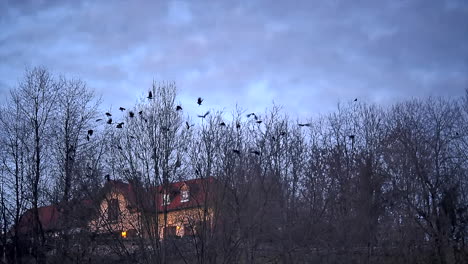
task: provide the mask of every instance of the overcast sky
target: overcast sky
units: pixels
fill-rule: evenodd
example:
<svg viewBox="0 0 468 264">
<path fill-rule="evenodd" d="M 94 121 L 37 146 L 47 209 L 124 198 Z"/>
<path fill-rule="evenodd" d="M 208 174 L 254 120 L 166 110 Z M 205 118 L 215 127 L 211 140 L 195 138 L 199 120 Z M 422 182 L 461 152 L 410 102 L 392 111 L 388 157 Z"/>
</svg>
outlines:
<svg viewBox="0 0 468 264">
<path fill-rule="evenodd" d="M 250 111 L 261 111 L 275 103 L 283 106 L 291 116 L 309 116 L 334 110 L 338 102 L 349 102 L 355 98 L 372 103 L 386 104 L 412 97 L 421 97 L 431 95 L 458 96 L 468 87 L 468 0 L 397 0 L 341 1 L 337 0 L 269 1 L 200 1 L 39 1 L 5 0 L 0 2 L 0 96 L 4 98 L 23 76 L 25 68 L 41 65 L 58 74 L 80 78 L 104 97 L 103 108 L 133 105 L 136 100 L 151 87 L 152 81 L 174 81 L 179 89 L 180 101 L 188 111 L 197 111 L 195 101 L 198 96 L 205 98 L 205 108 L 224 109 L 229 113 L 236 104 Z"/>
</svg>

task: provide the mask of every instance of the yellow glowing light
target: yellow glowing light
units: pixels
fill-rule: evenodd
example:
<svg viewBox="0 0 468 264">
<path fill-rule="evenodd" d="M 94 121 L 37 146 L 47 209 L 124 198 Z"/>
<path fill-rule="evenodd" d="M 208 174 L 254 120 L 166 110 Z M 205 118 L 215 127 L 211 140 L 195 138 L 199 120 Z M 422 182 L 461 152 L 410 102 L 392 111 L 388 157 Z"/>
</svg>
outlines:
<svg viewBox="0 0 468 264">
<path fill-rule="evenodd" d="M 177 226 L 176 229 L 178 230 L 182 227 L 179 226 Z"/>
<path fill-rule="evenodd" d="M 122 231 L 121 233 L 121 237 L 124 238 L 128 237 L 127 236 L 127 232 L 126 231 Z"/>
</svg>

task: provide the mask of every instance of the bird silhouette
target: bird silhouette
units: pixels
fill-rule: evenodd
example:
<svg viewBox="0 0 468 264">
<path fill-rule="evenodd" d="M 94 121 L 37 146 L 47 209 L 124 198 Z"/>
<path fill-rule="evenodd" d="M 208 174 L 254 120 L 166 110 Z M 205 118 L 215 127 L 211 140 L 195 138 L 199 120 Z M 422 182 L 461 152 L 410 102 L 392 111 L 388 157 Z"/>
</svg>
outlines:
<svg viewBox="0 0 468 264">
<path fill-rule="evenodd" d="M 354 102 L 357 102 L 359 100 L 356 98 L 355 97 Z"/>
<path fill-rule="evenodd" d="M 109 118 L 107 122 L 107 124 L 112 124 L 112 118 Z"/>
<path fill-rule="evenodd" d="M 105 176 L 106 181 L 110 181 L 110 175 L 108 174 L 106 175 Z"/>
<path fill-rule="evenodd" d="M 198 117 L 202 118 L 206 118 L 206 116 L 211 112 L 207 111 L 204 115 L 198 115 Z"/>
<path fill-rule="evenodd" d="M 185 123 L 187 130 L 191 128 L 190 127 L 194 126 L 194 124 L 190 125 L 187 121 Z"/>
<path fill-rule="evenodd" d="M 123 111 L 127 110 L 123 107 L 119 107 L 119 110 L 123 112 Z"/>
<path fill-rule="evenodd" d="M 241 128 L 241 126 L 239 122 L 236 122 L 236 128 L 239 129 Z"/>
<path fill-rule="evenodd" d="M 236 154 L 240 155 L 240 151 L 236 149 L 231 150 Z"/>
<path fill-rule="evenodd" d="M 98 118 L 100 119 L 96 119 L 96 122 L 102 121 L 102 118 Z"/>
<path fill-rule="evenodd" d="M 153 99 L 153 96 L 152 91 L 149 91 L 147 99 L 148 98 L 149 99 Z"/>
<path fill-rule="evenodd" d="M 87 131 L 88 135 L 91 136 L 92 136 L 94 131 L 91 129 Z"/>
<path fill-rule="evenodd" d="M 299 123 L 298 125 L 301 127 L 307 126 L 308 127 L 312 126 L 311 125 L 311 123 Z"/>
<path fill-rule="evenodd" d="M 200 106 L 202 103 L 204 99 L 203 99 L 200 97 L 198 97 L 197 102 L 198 105 Z"/>
<path fill-rule="evenodd" d="M 138 112 L 140 116 L 141 115 L 143 114 L 143 113 L 142 109 L 141 111 Z"/>
<path fill-rule="evenodd" d="M 116 128 L 122 128 L 122 127 L 124 123 L 125 122 L 121 122 L 117 124 Z"/>
<path fill-rule="evenodd" d="M 247 118 L 250 118 L 252 115 L 256 121 L 258 118 L 255 113 L 251 113 L 247 115 Z"/>
<path fill-rule="evenodd" d="M 129 117 L 132 118 L 134 117 L 134 112 L 130 111 L 129 113 Z"/>
<path fill-rule="evenodd" d="M 221 126 L 226 126 L 225 122 L 222 122 L 218 125 Z"/>
<path fill-rule="evenodd" d="M 183 110 L 181 106 L 179 105 L 176 106 L 176 111 Z"/>
<path fill-rule="evenodd" d="M 258 156 L 258 155 L 262 155 L 261 154 L 259 151 L 255 150 L 249 152 L 252 153 Z"/>
<path fill-rule="evenodd" d="M 263 122 L 261 120 L 257 120 L 256 122 L 257 124 L 261 124 Z"/>
<path fill-rule="evenodd" d="M 113 115 L 108 112 L 106 112 L 105 115 L 109 117 Z"/>
<path fill-rule="evenodd" d="M 348 135 L 348 137 L 352 140 L 356 139 L 355 138 L 355 135 Z"/>
</svg>

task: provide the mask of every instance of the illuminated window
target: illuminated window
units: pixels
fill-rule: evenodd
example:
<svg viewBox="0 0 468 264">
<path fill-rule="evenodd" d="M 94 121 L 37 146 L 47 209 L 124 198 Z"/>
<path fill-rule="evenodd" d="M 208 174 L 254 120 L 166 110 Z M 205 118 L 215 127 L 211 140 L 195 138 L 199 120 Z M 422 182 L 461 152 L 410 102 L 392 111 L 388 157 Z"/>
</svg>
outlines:
<svg viewBox="0 0 468 264">
<path fill-rule="evenodd" d="M 110 199 L 108 203 L 108 221 L 113 222 L 117 221 L 119 217 L 120 211 L 119 207 L 119 203 L 118 199 Z"/>
<path fill-rule="evenodd" d="M 189 191 L 187 190 L 185 190 L 181 192 L 181 202 L 188 202 L 189 200 Z"/>
<path fill-rule="evenodd" d="M 127 232 L 126 231 L 122 231 L 121 233 L 121 237 L 124 238 L 128 237 L 127 236 Z"/>
<path fill-rule="evenodd" d="M 170 195 L 168 194 L 163 194 L 163 198 L 162 201 L 163 199 L 162 203 L 163 201 L 162 205 L 169 205 L 170 203 Z"/>
</svg>

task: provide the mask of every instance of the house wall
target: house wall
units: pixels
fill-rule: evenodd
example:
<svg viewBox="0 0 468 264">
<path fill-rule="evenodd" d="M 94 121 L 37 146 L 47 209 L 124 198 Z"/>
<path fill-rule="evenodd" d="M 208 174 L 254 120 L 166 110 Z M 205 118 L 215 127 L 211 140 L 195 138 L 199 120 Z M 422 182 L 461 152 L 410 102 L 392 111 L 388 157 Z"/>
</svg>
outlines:
<svg viewBox="0 0 468 264">
<path fill-rule="evenodd" d="M 140 221 L 140 214 L 136 210 L 130 209 L 130 205 L 128 201 L 122 193 L 112 191 L 101 201 L 99 213 L 96 219 L 90 222 L 90 227 L 92 231 L 99 233 L 114 232 L 118 232 L 125 231 L 133 229 L 137 230 L 141 230 Z M 119 216 L 118 221 L 109 221 L 108 216 L 108 212 L 109 208 L 108 203 L 111 199 L 117 199 L 119 203 Z"/>
</svg>

